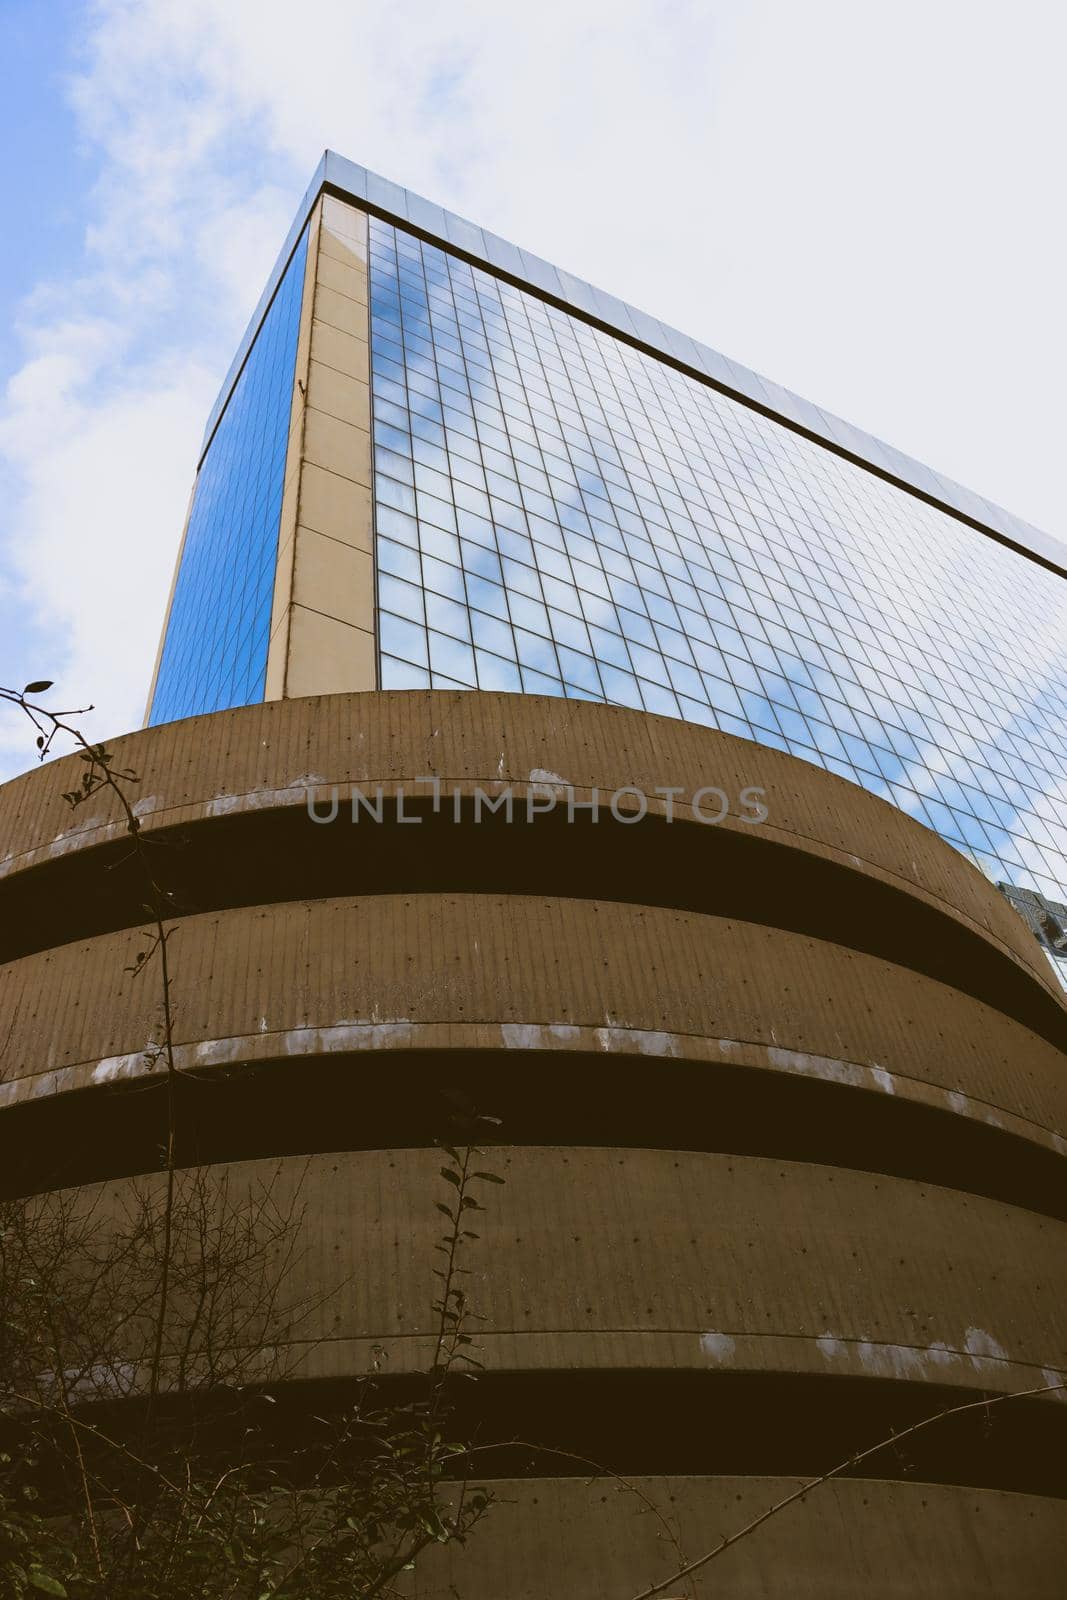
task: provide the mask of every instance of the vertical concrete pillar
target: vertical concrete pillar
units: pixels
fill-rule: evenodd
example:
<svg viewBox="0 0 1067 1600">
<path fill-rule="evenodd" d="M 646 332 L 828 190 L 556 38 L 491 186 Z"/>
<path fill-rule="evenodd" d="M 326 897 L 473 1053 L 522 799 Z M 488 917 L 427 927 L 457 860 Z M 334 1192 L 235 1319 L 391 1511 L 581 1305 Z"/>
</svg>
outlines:
<svg viewBox="0 0 1067 1600">
<path fill-rule="evenodd" d="M 325 195 L 311 214 L 303 306 L 297 356 L 265 692 L 266 700 L 374 688 L 376 679 L 369 369 L 368 230 L 365 212 Z"/>
</svg>

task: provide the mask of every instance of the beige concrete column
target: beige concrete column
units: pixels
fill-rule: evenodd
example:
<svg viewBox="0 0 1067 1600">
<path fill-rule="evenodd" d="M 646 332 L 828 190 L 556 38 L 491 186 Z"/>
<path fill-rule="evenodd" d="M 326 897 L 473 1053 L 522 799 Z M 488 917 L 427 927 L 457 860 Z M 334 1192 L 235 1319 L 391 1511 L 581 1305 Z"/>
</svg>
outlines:
<svg viewBox="0 0 1067 1600">
<path fill-rule="evenodd" d="M 267 700 L 376 687 L 372 529 L 367 216 L 357 208 L 328 196 L 321 199 L 310 220 L 304 297 L 299 335 L 265 692 Z"/>
</svg>

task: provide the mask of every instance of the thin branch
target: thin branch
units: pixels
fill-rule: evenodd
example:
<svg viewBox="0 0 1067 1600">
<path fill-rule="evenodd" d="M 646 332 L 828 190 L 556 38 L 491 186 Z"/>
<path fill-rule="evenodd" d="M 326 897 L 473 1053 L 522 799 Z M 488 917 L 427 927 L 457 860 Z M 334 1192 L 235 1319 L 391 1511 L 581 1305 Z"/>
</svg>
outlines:
<svg viewBox="0 0 1067 1600">
<path fill-rule="evenodd" d="M 1060 1391 L 1067 1387 L 1067 1383 L 1059 1382 L 1040 1387 L 1004 1394 L 947 1408 L 881 1440 L 877 1443 L 839 1463 L 828 1471 L 807 1482 L 770 1507 L 732 1535 L 725 1536 L 715 1548 L 697 1560 L 681 1568 L 664 1580 L 641 1591 L 633 1600 L 651 1600 L 682 1579 L 704 1567 L 779 1512 L 820 1486 L 859 1464 L 880 1451 L 947 1417 L 976 1409 L 986 1408 L 1005 1401 Z"/>
<path fill-rule="evenodd" d="M 150 1426 L 160 1390 L 164 1335 L 169 1306 L 171 1253 L 174 1214 L 176 1155 L 176 1066 L 174 1056 L 174 1024 L 168 949 L 169 932 L 165 919 L 173 898 L 158 880 L 149 858 L 140 823 L 124 786 L 139 783 L 138 775 L 128 770 L 113 768 L 106 745 L 90 743 L 70 717 L 82 715 L 88 708 L 67 712 L 54 712 L 27 699 L 27 693 L 42 686 L 33 684 L 21 692 L 0 686 L 0 700 L 18 706 L 38 730 L 37 745 L 40 759 L 45 759 L 60 733 L 73 740 L 87 766 L 81 785 L 64 795 L 72 809 L 102 789 L 108 789 L 118 804 L 140 868 L 147 895 L 145 906 L 154 928 L 154 941 L 147 952 L 142 952 L 132 970 L 141 972 L 158 950 L 160 960 L 163 1025 L 163 1054 L 167 1068 L 166 1131 L 165 1150 L 166 1196 L 163 1223 L 164 1232 L 158 1301 L 145 1420 L 146 1429 Z"/>
<path fill-rule="evenodd" d="M 512 1439 L 507 1441 L 472 1446 L 462 1452 L 467 1458 L 496 1450 L 511 1449 L 529 1450 L 534 1453 L 554 1456 L 579 1463 L 592 1469 L 590 1481 L 596 1477 L 606 1477 L 615 1481 L 623 1491 L 632 1494 L 659 1523 L 663 1531 L 663 1535 L 672 1546 L 681 1567 L 677 1577 L 692 1569 L 685 1565 L 685 1558 L 677 1531 L 655 1500 L 622 1474 L 590 1458 L 573 1451 L 543 1445 L 520 1439 Z"/>
<path fill-rule="evenodd" d="M 152 1479 L 160 1483 L 180 1497 L 183 1491 L 154 1463 L 139 1455 L 129 1447 L 92 1424 L 79 1419 L 72 1411 L 68 1419 L 73 1427 L 121 1455 L 150 1475 Z M 46 1416 L 62 1415 L 56 1408 L 34 1396 L 20 1391 L 5 1389 L 0 1392 L 0 1398 L 34 1410 Z"/>
<path fill-rule="evenodd" d="M 156 1039 L 145 1051 L 145 1077 L 165 1066 L 165 1139 L 161 1141 L 162 1192 L 155 1181 L 110 1228 L 107 1244 L 98 1251 L 85 1219 L 65 1212 L 42 1274 L 59 1393 L 36 1398 L 40 1336 L 31 1320 L 15 1328 L 20 1379 L 11 1382 L 9 1398 L 39 1414 L 30 1431 L 50 1439 L 66 1474 L 80 1467 L 88 1523 L 75 1536 L 89 1539 L 103 1592 L 112 1597 L 182 1581 L 185 1558 L 201 1563 L 213 1549 L 237 1568 L 248 1562 L 256 1593 L 283 1594 L 300 1569 L 334 1593 L 338 1580 L 367 1599 L 395 1593 L 394 1579 L 432 1543 L 462 1540 L 492 1502 L 487 1491 L 471 1489 L 465 1471 L 458 1495 L 441 1496 L 446 1473 L 465 1459 L 465 1450 L 443 1437 L 451 1406 L 450 1378 L 460 1361 L 476 1367 L 466 1323 L 474 1315 L 459 1284 L 462 1248 L 476 1236 L 463 1220 L 482 1208 L 470 1189 L 474 1181 L 504 1182 L 502 1176 L 471 1170 L 477 1147 L 444 1150 L 452 1158 L 450 1228 L 436 1247 L 444 1256 L 428 1388 L 413 1405 L 357 1407 L 334 1422 L 310 1485 L 291 1489 L 280 1558 L 276 1518 L 263 1494 L 283 1489 L 258 1448 L 221 1473 L 200 1446 L 197 1415 L 172 1430 L 161 1401 L 173 1388 L 223 1391 L 250 1371 L 284 1366 L 277 1349 L 330 1294 L 283 1298 L 280 1290 L 297 1260 L 293 1226 L 299 1193 L 282 1209 L 269 1187 L 232 1214 L 226 1189 L 210 1193 L 202 1176 L 189 1190 L 178 1168 L 179 1072 L 175 1049 L 171 938 L 177 902 L 154 865 L 157 840 L 144 834 L 129 791 L 139 775 L 116 766 L 106 745 L 89 743 L 73 720 L 92 708 L 51 712 L 32 699 L 52 686 L 38 681 L 19 691 L 0 688 L 0 700 L 20 708 L 36 731 L 42 761 L 68 736 L 85 766 L 79 782 L 63 796 L 71 810 L 107 790 L 126 828 L 112 855 L 138 872 L 143 946 L 127 970 L 135 979 L 153 966 L 160 982 L 161 1017 Z M 136 1389 L 144 1403 L 132 1448 L 74 1414 L 83 1386 L 92 1398 L 111 1401 Z M 321 1495 L 320 1480 L 345 1451 L 356 1453 L 356 1484 Z M 242 1572 L 219 1571 L 227 1594 L 245 1592 Z M 307 1488 L 320 1495 L 315 1508 L 308 1503 Z M 496 1121 L 471 1115 L 470 1126 Z M 107 1481 L 91 1469 L 104 1465 Z"/>
</svg>

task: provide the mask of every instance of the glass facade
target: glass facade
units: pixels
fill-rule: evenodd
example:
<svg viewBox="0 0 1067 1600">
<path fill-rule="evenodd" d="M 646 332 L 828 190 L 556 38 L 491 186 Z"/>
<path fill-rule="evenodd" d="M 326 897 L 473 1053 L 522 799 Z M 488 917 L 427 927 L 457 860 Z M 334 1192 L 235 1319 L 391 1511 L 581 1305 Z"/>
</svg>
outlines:
<svg viewBox="0 0 1067 1600">
<path fill-rule="evenodd" d="M 262 323 L 199 470 L 149 718 L 151 725 L 263 699 L 279 526 L 307 242 L 305 230 Z"/>
<path fill-rule="evenodd" d="M 438 686 L 526 691 L 606 701 L 708 724 L 791 752 L 872 790 L 936 830 L 992 876 L 1062 901 L 1067 885 L 1067 582 L 1036 563 L 625 342 L 381 220 L 370 219 L 372 374 L 381 687 Z"/>
</svg>

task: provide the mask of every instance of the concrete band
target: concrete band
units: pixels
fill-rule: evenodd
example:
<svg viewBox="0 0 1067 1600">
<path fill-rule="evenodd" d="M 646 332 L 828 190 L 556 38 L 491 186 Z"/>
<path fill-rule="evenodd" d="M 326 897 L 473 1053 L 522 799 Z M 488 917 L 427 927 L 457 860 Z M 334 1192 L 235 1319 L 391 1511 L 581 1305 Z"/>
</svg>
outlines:
<svg viewBox="0 0 1067 1600">
<path fill-rule="evenodd" d="M 809 1163 L 675 1151 L 500 1146 L 488 1150 L 484 1164 L 507 1181 L 482 1187 L 478 1246 L 465 1287 L 485 1321 L 473 1325 L 479 1357 L 490 1370 L 656 1368 L 870 1378 L 1009 1393 L 1067 1378 L 1067 1333 L 1055 1289 L 1067 1243 L 1067 1224 L 948 1189 Z M 216 1168 L 231 1203 L 246 1187 L 289 1215 L 298 1199 L 300 1223 L 282 1299 L 313 1306 L 294 1331 L 296 1364 L 287 1363 L 288 1378 L 338 1378 L 372 1371 L 374 1345 L 385 1348 L 389 1373 L 423 1370 L 432 1356 L 435 1243 L 443 1231 L 439 1151 L 393 1149 L 247 1162 Z M 157 1175 L 84 1189 L 98 1226 L 129 1214 L 134 1186 L 159 1187 Z"/>
<path fill-rule="evenodd" d="M 1000 1600 L 1011 1593 L 1032 1600 L 1058 1600 L 1067 1547 L 1062 1502 L 1033 1496 L 962 1489 L 947 1485 L 850 1480 L 830 1482 L 776 1516 L 696 1575 L 671 1587 L 664 1594 L 730 1595 L 730 1600 L 759 1600 L 785 1592 L 794 1600 L 850 1600 L 907 1595 L 908 1600 Z M 433 1551 L 419 1576 L 419 1596 L 446 1596 L 450 1582 L 459 1593 L 506 1594 L 510 1600 L 542 1600 L 546 1594 L 593 1600 L 606 1595 L 629 1595 L 678 1571 L 678 1553 L 693 1561 L 800 1486 L 800 1478 L 743 1477 L 507 1480 L 491 1484 L 499 1502 L 465 1548 Z M 648 1511 L 647 1502 L 663 1508 L 662 1519 Z"/>
<path fill-rule="evenodd" d="M 308 698 L 262 704 L 149 729 L 111 742 L 115 763 L 140 775 L 137 811 L 146 830 L 306 806 L 309 791 L 327 798 L 333 785 L 347 795 L 351 785 L 428 794 L 427 775 L 470 792 L 479 785 L 491 793 L 502 785 L 572 790 L 581 802 L 595 785 L 604 795 L 631 786 L 647 797 L 650 814 L 667 808 L 656 788 L 676 787 L 689 796 L 706 784 L 720 787 L 734 806 L 717 831 L 748 839 L 755 834 L 897 890 L 959 923 L 1020 967 L 1062 1006 L 1060 992 L 1030 932 L 996 889 L 958 852 L 896 808 L 843 779 L 764 746 L 682 722 L 616 708 L 539 697 L 441 691 L 398 691 Z M 72 814 L 60 796 L 79 779 L 83 765 L 74 758 L 54 763 L 0 787 L 0 880 L 122 837 L 122 823 L 112 798 L 104 793 Z M 757 828 L 744 820 L 736 797 L 750 785 L 764 790 L 768 820 Z M 700 826 L 680 810 L 680 824 Z"/>
<path fill-rule="evenodd" d="M 659 907 L 515 896 L 426 894 L 294 902 L 184 918 L 172 951 L 179 1063 L 186 1071 L 327 1055 L 420 1049 L 578 1052 L 656 1059 L 744 1065 L 841 1084 L 880 1097 L 910 1097 L 954 1116 L 975 1119 L 1063 1154 L 1067 1093 L 1060 1050 L 996 1009 L 906 968 L 793 932 Z M 150 983 L 130 984 L 128 969 L 144 941 L 134 929 L 30 956 L 0 967 L 0 1010 L 11 1018 L 0 1104 L 136 1079 L 153 1070 L 145 1053 L 157 1035 L 157 997 Z"/>
</svg>

